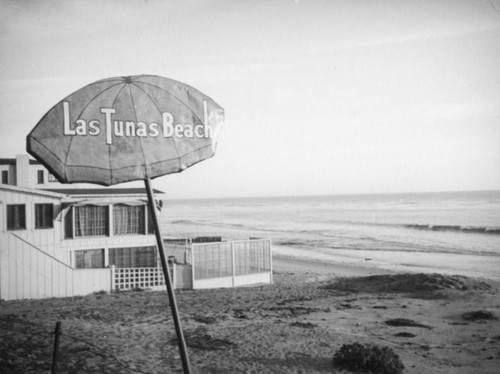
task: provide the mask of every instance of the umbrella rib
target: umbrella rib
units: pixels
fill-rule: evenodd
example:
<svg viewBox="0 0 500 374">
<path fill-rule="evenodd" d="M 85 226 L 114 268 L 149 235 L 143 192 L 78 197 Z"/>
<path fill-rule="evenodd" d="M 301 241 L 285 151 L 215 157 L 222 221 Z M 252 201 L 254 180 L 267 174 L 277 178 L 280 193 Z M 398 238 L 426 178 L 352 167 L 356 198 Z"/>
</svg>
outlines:
<svg viewBox="0 0 500 374">
<path fill-rule="evenodd" d="M 193 113 L 196 118 L 202 123 L 204 123 L 201 119 L 201 118 L 196 115 L 193 109 L 186 104 L 186 103 L 176 96 L 174 95 L 170 92 L 158 86 L 151 83 L 141 81 L 137 80 L 137 82 L 139 82 L 142 84 L 148 85 L 158 89 L 166 93 L 170 96 L 172 97 L 184 106 Z"/>
<path fill-rule="evenodd" d="M 149 93 L 140 87 L 134 84 L 134 86 L 145 94 L 150 100 L 156 108 L 158 111 L 161 116 L 162 114 L 162 113 L 160 109 Z M 174 139 L 174 137 L 173 137 L 171 138 L 170 138 L 175 149 L 175 151 L 178 156 L 177 158 L 179 162 L 179 169 L 181 164 L 180 160 L 178 148 L 176 143 Z"/>
<path fill-rule="evenodd" d="M 141 137 L 139 137 L 139 143 L 141 148 L 141 152 L 143 157 L 143 166 L 145 171 L 146 177 L 147 178 L 149 178 L 149 175 L 147 165 L 146 155 L 145 155 Z M 129 85 L 128 84 L 129 96 L 131 101 L 133 113 L 134 113 L 135 121 L 137 124 L 137 113 L 135 107 L 135 103 L 132 94 L 131 87 L 130 87 L 133 83 Z"/>
<path fill-rule="evenodd" d="M 111 146 L 108 146 L 108 157 L 110 176 L 110 180 L 112 183 L 113 179 L 113 170 L 111 162 Z M 114 108 L 117 100 L 121 93 L 124 89 L 126 85 L 124 83 L 123 85 L 117 93 L 113 101 L 112 107 Z"/>
<path fill-rule="evenodd" d="M 61 159 L 61 158 L 56 155 L 53 151 L 44 144 L 37 139 L 38 138 L 33 137 L 32 136 L 30 140 L 37 142 L 40 146 L 44 148 L 58 160 L 65 165 Z"/>
<path fill-rule="evenodd" d="M 80 112 L 77 118 L 79 118 L 89 105 L 102 94 L 109 90 L 110 89 L 115 87 L 121 83 L 117 83 L 110 86 L 96 94 L 95 96 L 90 99 Z M 67 149 L 66 156 L 64 162 L 64 166 L 65 164 L 66 166 L 68 157 L 69 157 L 70 151 L 74 137 L 71 137 L 70 142 Z M 89 85 L 85 87 L 89 87 L 91 85 Z"/>
<path fill-rule="evenodd" d="M 75 168 L 79 168 L 94 169 L 107 171 L 108 169 L 104 167 L 93 166 L 89 165 L 72 165 L 67 167 Z"/>
</svg>

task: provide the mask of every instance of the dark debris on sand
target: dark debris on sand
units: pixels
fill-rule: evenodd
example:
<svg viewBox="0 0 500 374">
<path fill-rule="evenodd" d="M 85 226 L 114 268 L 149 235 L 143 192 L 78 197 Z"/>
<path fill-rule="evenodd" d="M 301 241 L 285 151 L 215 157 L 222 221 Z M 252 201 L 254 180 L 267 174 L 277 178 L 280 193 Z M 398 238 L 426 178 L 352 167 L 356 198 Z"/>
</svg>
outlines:
<svg viewBox="0 0 500 374">
<path fill-rule="evenodd" d="M 412 338 L 418 336 L 412 333 L 406 332 L 400 332 L 395 334 L 394 335 L 394 336 L 399 337 L 408 338 Z"/>
<path fill-rule="evenodd" d="M 448 296 L 447 292 L 484 291 L 493 291 L 492 287 L 488 284 L 484 282 L 463 276 L 457 275 L 428 274 L 422 273 L 406 273 L 404 274 L 390 274 L 361 277 L 341 278 L 325 286 L 325 289 L 348 292 L 353 292 L 378 293 L 382 292 L 389 293 L 402 293 L 412 297 L 427 299 L 428 298 L 443 298 Z"/>
<path fill-rule="evenodd" d="M 204 327 L 199 327 L 193 330 L 186 331 L 184 335 L 185 335 L 186 345 L 191 348 L 209 350 L 225 350 L 236 344 L 226 339 L 217 338 Z M 177 342 L 177 338 L 173 338 L 170 343 L 176 346 Z"/>
<path fill-rule="evenodd" d="M 396 318 L 394 319 L 390 319 L 385 321 L 385 325 L 386 324 L 390 326 L 405 327 L 417 327 L 421 328 L 432 329 L 432 327 L 422 324 L 418 323 L 413 320 L 404 318 Z"/>
<path fill-rule="evenodd" d="M 499 319 L 493 312 L 485 310 L 476 310 L 478 311 L 474 311 L 463 313 L 461 318 L 467 321 L 482 321 L 493 320 L 497 320 Z"/>
<path fill-rule="evenodd" d="M 403 372 L 404 366 L 399 356 L 389 347 L 382 347 L 377 345 L 354 343 L 352 344 L 345 344 L 334 354 L 334 364 L 340 368 L 357 372 L 362 371 L 364 372 L 369 371 L 378 374 L 399 374 Z"/>
</svg>

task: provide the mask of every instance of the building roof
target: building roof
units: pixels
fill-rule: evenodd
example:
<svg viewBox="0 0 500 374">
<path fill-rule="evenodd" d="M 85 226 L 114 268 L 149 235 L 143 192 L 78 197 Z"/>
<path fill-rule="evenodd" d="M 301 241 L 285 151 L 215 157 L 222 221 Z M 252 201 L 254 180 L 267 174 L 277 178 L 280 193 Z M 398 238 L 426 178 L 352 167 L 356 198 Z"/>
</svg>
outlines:
<svg viewBox="0 0 500 374">
<path fill-rule="evenodd" d="M 57 191 L 52 191 L 32 188 L 26 187 L 20 187 L 13 185 L 4 184 L 0 184 L 0 190 L 5 190 L 17 193 L 36 195 L 46 196 L 61 199 L 65 197 L 64 195 L 56 192 Z"/>
<path fill-rule="evenodd" d="M 15 165 L 16 163 L 16 159 L 14 158 L 0 158 L 0 165 Z M 34 165 L 41 165 L 41 163 L 40 162 L 36 160 L 30 159 L 29 162 L 29 164 Z"/>
<path fill-rule="evenodd" d="M 146 195 L 146 191 L 145 188 L 66 188 L 64 189 L 42 189 L 45 191 L 57 193 L 66 195 L 71 196 L 98 196 L 121 195 Z M 156 194 L 164 194 L 164 192 L 159 190 L 154 189 L 153 192 Z"/>
</svg>

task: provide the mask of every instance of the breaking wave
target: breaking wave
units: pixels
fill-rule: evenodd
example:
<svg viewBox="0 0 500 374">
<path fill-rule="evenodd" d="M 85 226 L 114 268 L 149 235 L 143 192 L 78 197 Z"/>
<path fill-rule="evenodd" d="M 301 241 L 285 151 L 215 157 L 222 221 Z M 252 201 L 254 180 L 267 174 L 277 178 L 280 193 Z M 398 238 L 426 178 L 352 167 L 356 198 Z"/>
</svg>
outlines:
<svg viewBox="0 0 500 374">
<path fill-rule="evenodd" d="M 500 227 L 471 226 L 449 225 L 442 225 L 420 224 L 406 224 L 408 225 L 403 225 L 403 227 L 420 230 L 429 231 L 450 231 L 466 233 L 491 234 L 489 235 L 500 235 Z"/>
</svg>

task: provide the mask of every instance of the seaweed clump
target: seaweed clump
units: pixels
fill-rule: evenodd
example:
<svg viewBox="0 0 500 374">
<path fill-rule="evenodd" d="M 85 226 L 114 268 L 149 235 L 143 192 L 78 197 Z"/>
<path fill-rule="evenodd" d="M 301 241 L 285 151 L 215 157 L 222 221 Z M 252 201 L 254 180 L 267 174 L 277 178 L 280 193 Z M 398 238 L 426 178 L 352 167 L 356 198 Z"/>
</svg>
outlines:
<svg viewBox="0 0 500 374">
<path fill-rule="evenodd" d="M 491 292 L 493 289 L 489 284 L 470 278 L 458 275 L 427 274 L 421 273 L 405 273 L 401 274 L 375 275 L 363 277 L 341 278 L 323 287 L 327 289 L 355 293 L 361 292 L 370 293 L 398 293 L 405 294 L 410 297 L 425 299 L 447 298 L 453 293 L 471 291 Z"/>
<path fill-rule="evenodd" d="M 462 318 L 467 321 L 481 321 L 492 320 L 496 320 L 499 318 L 492 313 L 492 312 L 485 310 L 476 310 L 478 311 L 467 312 L 462 314 Z"/>
<path fill-rule="evenodd" d="M 423 328 L 432 329 L 432 327 L 418 323 L 413 320 L 402 318 L 396 318 L 394 319 L 390 319 L 385 321 L 385 325 L 386 324 L 390 326 L 407 327 L 416 327 Z"/>
<path fill-rule="evenodd" d="M 192 331 L 187 331 L 185 334 L 186 342 L 187 346 L 197 349 L 212 350 L 224 350 L 236 344 L 228 340 L 216 338 L 210 333 L 206 327 L 201 326 Z M 170 342 L 173 345 L 177 344 L 176 338 L 172 338 Z"/>
<path fill-rule="evenodd" d="M 404 366 L 400 358 L 391 348 L 368 344 L 352 343 L 354 344 L 345 344 L 335 353 L 333 361 L 338 367 L 352 371 L 361 371 L 370 372 L 378 374 L 399 374 L 403 372 Z"/>
</svg>

